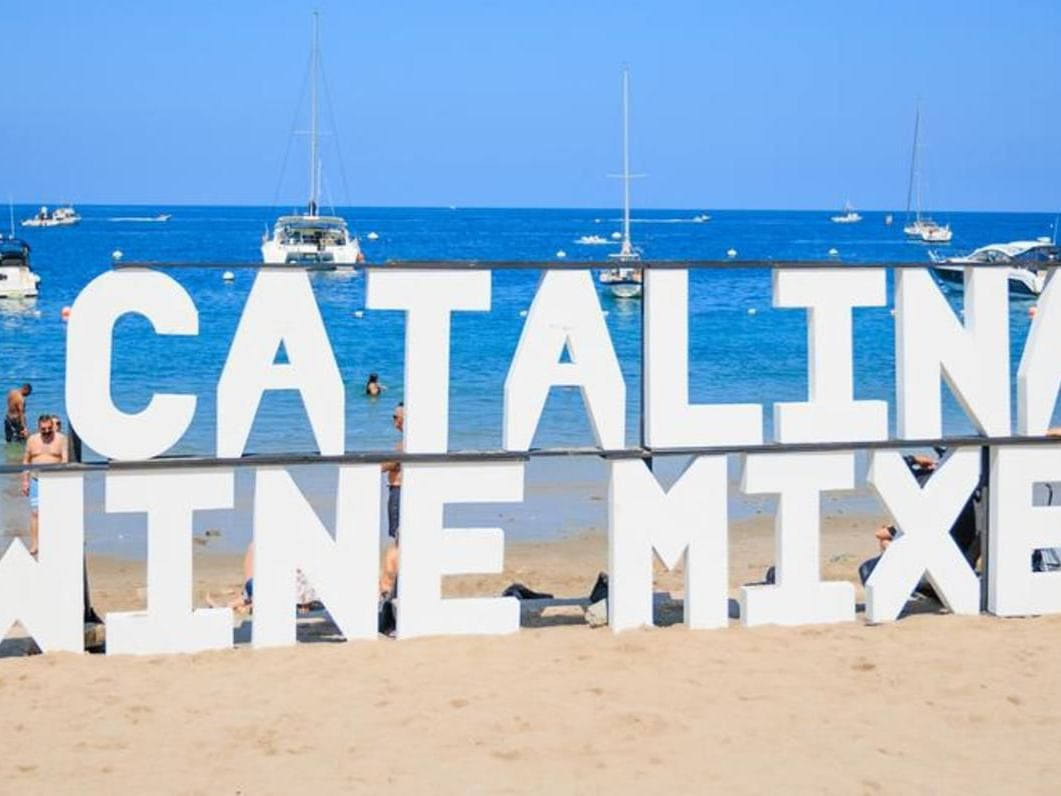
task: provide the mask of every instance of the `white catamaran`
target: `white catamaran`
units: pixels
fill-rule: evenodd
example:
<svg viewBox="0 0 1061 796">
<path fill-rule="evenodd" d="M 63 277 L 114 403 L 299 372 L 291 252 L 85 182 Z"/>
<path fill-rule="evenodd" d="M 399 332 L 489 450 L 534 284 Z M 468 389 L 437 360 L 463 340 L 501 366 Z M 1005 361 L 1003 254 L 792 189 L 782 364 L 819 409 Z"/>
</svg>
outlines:
<svg viewBox="0 0 1061 796">
<path fill-rule="evenodd" d="M 318 78 L 319 64 L 319 28 L 318 13 L 313 13 L 313 41 L 311 53 L 311 75 L 310 186 L 308 206 L 304 214 L 282 216 L 276 221 L 271 238 L 267 233 L 263 238 L 261 249 L 263 263 L 271 265 L 300 265 L 313 270 L 351 269 L 364 260 L 358 239 L 350 234 L 345 220 L 337 216 L 322 216 L 319 212 L 319 200 L 321 185 L 319 149 Z"/>
<path fill-rule="evenodd" d="M 624 187 L 624 209 L 620 251 L 608 255 L 619 263 L 616 267 L 604 270 L 599 277 L 601 283 L 607 285 L 614 296 L 625 299 L 638 298 L 642 295 L 642 270 L 633 264 L 640 260 L 640 252 L 631 244 L 630 227 L 630 181 L 632 177 L 629 167 L 628 70 L 624 68 L 623 75 L 623 172 L 621 176 Z"/>
<path fill-rule="evenodd" d="M 904 232 L 907 236 L 917 238 L 925 242 L 936 243 L 947 243 L 951 241 L 953 233 L 949 225 L 940 225 L 928 216 L 923 216 L 921 208 L 922 201 L 920 144 L 919 140 L 920 128 L 920 104 L 916 110 L 913 148 L 912 153 Z M 914 210 L 914 220 L 910 219 L 912 206 Z"/>
</svg>

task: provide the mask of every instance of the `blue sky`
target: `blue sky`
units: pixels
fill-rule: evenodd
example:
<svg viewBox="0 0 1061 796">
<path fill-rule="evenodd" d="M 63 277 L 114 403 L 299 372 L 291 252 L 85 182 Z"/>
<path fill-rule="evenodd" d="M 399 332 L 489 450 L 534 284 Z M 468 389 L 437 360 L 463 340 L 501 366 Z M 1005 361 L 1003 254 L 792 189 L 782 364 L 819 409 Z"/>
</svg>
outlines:
<svg viewBox="0 0 1061 796">
<path fill-rule="evenodd" d="M 635 184 L 635 206 L 705 208 L 832 208 L 849 198 L 859 208 L 898 208 L 905 202 L 915 104 L 922 100 L 926 205 L 944 210 L 1061 210 L 1061 1 L 1009 2 L 817 2 L 628 2 L 624 0 L 309 2 L 251 0 L 93 3 L 57 0 L 51 3 L 7 2 L 4 11 L 5 121 L 0 130 L 0 191 L 25 202 L 266 204 L 302 202 L 306 192 L 306 141 L 295 138 L 285 170 L 284 157 L 303 90 L 313 7 L 321 10 L 323 55 L 336 133 L 323 141 L 325 181 L 337 205 L 615 206 L 620 186 L 604 176 L 619 169 L 621 153 L 620 80 L 624 62 L 631 68 L 632 165 L 649 176 Z M 335 144 L 341 148 L 349 190 L 344 189 Z"/>
</svg>

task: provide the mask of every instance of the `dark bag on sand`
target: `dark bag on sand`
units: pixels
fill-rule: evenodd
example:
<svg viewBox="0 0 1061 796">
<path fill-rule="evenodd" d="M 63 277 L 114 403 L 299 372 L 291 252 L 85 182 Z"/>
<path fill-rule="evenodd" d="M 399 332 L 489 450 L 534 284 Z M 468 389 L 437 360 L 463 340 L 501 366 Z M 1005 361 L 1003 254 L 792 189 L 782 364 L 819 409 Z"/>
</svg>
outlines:
<svg viewBox="0 0 1061 796">
<path fill-rule="evenodd" d="M 382 634 L 389 635 L 396 631 L 396 617 L 392 598 L 388 598 L 381 601 L 378 616 L 378 632 Z"/>
<path fill-rule="evenodd" d="M 513 583 L 502 592 L 502 597 L 514 597 L 521 600 L 553 599 L 554 594 L 536 592 L 521 583 Z"/>
<path fill-rule="evenodd" d="M 600 572 L 589 596 L 589 600 L 590 604 L 596 603 L 608 597 L 608 576 L 605 572 Z"/>
</svg>

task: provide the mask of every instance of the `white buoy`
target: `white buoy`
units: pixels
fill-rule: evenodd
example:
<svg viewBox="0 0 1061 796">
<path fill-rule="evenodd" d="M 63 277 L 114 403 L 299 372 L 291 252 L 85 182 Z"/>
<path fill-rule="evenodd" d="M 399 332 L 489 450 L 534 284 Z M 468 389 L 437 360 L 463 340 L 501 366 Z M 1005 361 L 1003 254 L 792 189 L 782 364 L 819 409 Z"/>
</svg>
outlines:
<svg viewBox="0 0 1061 796">
<path fill-rule="evenodd" d="M 753 307 L 749 307 L 747 310 L 747 314 L 752 315 L 756 315 L 757 313 L 757 309 Z"/>
<path fill-rule="evenodd" d="M 611 238 L 615 240 L 620 240 L 622 237 L 621 233 L 617 231 L 611 233 Z"/>
<path fill-rule="evenodd" d="M 223 281 L 227 283 L 233 282 L 235 279 L 235 274 L 231 271 L 225 271 L 222 276 Z"/>
<path fill-rule="evenodd" d="M 115 262 L 119 262 L 123 256 L 123 252 L 117 249 L 112 252 L 112 260 Z"/>
<path fill-rule="evenodd" d="M 558 250 L 555 255 L 556 257 L 561 259 L 566 257 L 567 255 L 566 251 L 562 250 Z"/>
<path fill-rule="evenodd" d="M 372 241 L 378 240 L 379 236 L 375 231 L 370 231 L 366 236 L 368 240 L 374 240 Z"/>
<path fill-rule="evenodd" d="M 736 257 L 738 253 L 736 249 L 732 248 L 729 248 L 726 253 L 728 257 L 732 258 Z"/>
<path fill-rule="evenodd" d="M 355 318 L 359 318 L 358 319 L 362 318 L 364 314 L 362 310 L 355 310 L 353 314 Z"/>
<path fill-rule="evenodd" d="M 527 317 L 529 311 L 525 310 L 521 310 L 519 314 L 521 318 L 522 317 Z"/>
<path fill-rule="evenodd" d="M 828 253 L 830 256 L 835 257 L 839 255 L 839 251 L 834 247 L 834 248 L 829 248 Z"/>
</svg>

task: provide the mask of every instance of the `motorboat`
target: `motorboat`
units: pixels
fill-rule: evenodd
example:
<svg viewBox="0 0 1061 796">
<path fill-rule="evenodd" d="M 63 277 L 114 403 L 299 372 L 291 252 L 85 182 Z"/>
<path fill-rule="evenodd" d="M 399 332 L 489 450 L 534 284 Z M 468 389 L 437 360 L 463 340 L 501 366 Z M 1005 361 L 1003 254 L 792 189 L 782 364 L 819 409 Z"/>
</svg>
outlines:
<svg viewBox="0 0 1061 796">
<path fill-rule="evenodd" d="M 966 264 L 989 263 L 1007 266 L 1010 296 L 1035 298 L 1041 294 L 1047 282 L 1061 262 L 1061 250 L 1051 238 L 1040 238 L 1033 241 L 1021 241 L 993 244 L 981 247 L 966 255 L 943 258 L 930 251 L 933 262 L 932 271 L 938 279 L 948 285 L 962 288 L 964 283 L 964 268 Z"/>
<path fill-rule="evenodd" d="M 596 235 L 584 235 L 578 238 L 577 238 L 575 242 L 582 245 L 607 245 L 611 242 L 602 236 Z"/>
<path fill-rule="evenodd" d="M 268 265 L 299 265 L 311 270 L 351 269 L 364 260 L 358 239 L 350 233 L 345 220 L 337 215 L 321 215 L 319 200 L 321 189 L 321 169 L 319 153 L 319 122 L 318 93 L 320 52 L 319 47 L 319 15 L 314 11 L 310 79 L 311 88 L 310 173 L 309 199 L 305 213 L 280 216 L 276 221 L 271 236 L 267 231 L 263 238 L 261 248 L 263 262 Z"/>
<path fill-rule="evenodd" d="M 909 180 L 904 235 L 929 243 L 949 243 L 952 239 L 953 233 L 949 225 L 942 225 L 922 213 L 922 194 L 920 136 L 920 105 L 915 111 L 915 123 Z"/>
<path fill-rule="evenodd" d="M 845 202 L 844 208 L 842 213 L 831 217 L 830 219 L 832 223 L 845 224 L 857 223 L 863 220 L 862 216 L 853 209 L 849 202 Z"/>
<path fill-rule="evenodd" d="M 640 298 L 642 294 L 642 271 L 633 264 L 639 261 L 641 253 L 632 245 L 630 233 L 630 181 L 632 177 L 629 166 L 628 81 L 628 70 L 624 68 L 623 75 L 623 169 L 624 203 L 623 228 L 620 238 L 620 251 L 608 256 L 617 262 L 616 266 L 603 270 L 599 276 L 599 281 L 609 289 L 613 296 L 622 299 Z M 612 237 L 617 237 L 613 232 Z"/>
<path fill-rule="evenodd" d="M 696 215 L 692 220 L 695 223 L 705 223 L 711 220 L 710 214 L 704 213 Z"/>
<path fill-rule="evenodd" d="M 21 299 L 37 297 L 40 276 L 34 273 L 30 266 L 30 246 L 25 242 L 17 238 L 0 236 L 0 299 Z"/>
<path fill-rule="evenodd" d="M 76 225 L 82 220 L 74 208 L 69 206 L 59 207 L 50 212 L 46 206 L 41 207 L 37 214 L 21 222 L 22 227 L 51 227 Z"/>
</svg>

